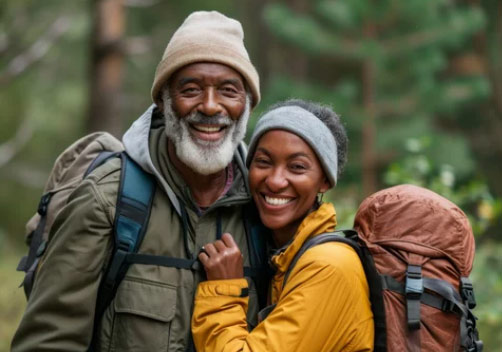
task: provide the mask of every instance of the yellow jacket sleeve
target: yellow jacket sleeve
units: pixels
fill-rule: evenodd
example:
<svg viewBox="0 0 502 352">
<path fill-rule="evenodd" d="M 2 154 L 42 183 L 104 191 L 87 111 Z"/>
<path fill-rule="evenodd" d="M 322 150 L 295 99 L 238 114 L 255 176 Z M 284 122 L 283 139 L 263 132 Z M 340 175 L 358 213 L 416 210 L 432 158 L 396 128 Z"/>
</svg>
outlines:
<svg viewBox="0 0 502 352">
<path fill-rule="evenodd" d="M 208 281 L 200 285 L 196 298 L 195 307 L 192 323 L 193 336 L 198 351 L 371 351 L 373 347 L 373 321 L 368 296 L 368 288 L 360 262 L 355 252 L 347 246 L 337 243 L 328 243 L 313 248 L 305 253 L 295 267 L 272 313 L 251 332 L 247 331 L 245 320 L 246 299 L 237 295 L 246 285 L 245 280 Z M 230 287 L 234 287 L 232 293 Z"/>
</svg>

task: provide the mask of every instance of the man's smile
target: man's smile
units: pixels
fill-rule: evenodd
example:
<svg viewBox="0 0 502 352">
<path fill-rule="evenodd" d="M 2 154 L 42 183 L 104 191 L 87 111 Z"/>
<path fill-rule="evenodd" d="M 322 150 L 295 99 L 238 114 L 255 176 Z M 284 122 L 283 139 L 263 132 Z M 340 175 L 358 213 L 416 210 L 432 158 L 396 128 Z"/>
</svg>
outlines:
<svg viewBox="0 0 502 352">
<path fill-rule="evenodd" d="M 190 130 L 193 135 L 198 139 L 206 141 L 215 141 L 219 140 L 225 136 L 226 130 L 228 126 L 226 125 L 214 124 L 208 125 L 210 124 L 189 124 Z"/>
</svg>

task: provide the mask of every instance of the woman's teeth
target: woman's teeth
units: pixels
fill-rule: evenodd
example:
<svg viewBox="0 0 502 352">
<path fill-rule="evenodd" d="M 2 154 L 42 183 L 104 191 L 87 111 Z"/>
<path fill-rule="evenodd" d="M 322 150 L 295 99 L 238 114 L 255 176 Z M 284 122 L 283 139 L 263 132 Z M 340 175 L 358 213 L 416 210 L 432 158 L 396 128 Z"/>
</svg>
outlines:
<svg viewBox="0 0 502 352">
<path fill-rule="evenodd" d="M 266 196 L 265 195 L 265 200 L 268 204 L 275 205 L 283 205 L 291 201 L 293 199 L 289 198 L 274 198 Z"/>
</svg>

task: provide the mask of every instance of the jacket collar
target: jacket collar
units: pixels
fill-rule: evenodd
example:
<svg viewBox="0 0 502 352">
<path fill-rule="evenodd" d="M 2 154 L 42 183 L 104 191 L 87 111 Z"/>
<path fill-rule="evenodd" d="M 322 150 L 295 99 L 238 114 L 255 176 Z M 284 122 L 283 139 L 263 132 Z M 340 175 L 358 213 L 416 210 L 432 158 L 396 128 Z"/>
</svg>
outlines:
<svg viewBox="0 0 502 352">
<path fill-rule="evenodd" d="M 278 272 L 284 273 L 287 269 L 296 254 L 300 249 L 305 241 L 310 238 L 324 233 L 334 231 L 336 224 L 336 212 L 332 203 L 323 203 L 318 209 L 307 215 L 298 228 L 296 233 L 291 243 L 280 249 L 271 259 L 272 262 Z"/>
</svg>

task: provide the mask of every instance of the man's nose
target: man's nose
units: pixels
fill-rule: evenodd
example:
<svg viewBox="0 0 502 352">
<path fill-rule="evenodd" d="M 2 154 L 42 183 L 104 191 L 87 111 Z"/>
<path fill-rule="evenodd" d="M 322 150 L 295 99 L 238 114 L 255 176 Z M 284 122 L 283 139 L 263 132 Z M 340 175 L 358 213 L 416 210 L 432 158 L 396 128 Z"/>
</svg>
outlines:
<svg viewBox="0 0 502 352">
<path fill-rule="evenodd" d="M 205 91 L 203 99 L 200 105 L 198 110 L 202 113 L 207 116 L 212 116 L 221 114 L 223 112 L 223 108 L 218 98 L 218 95 L 215 89 L 210 88 Z"/>
<path fill-rule="evenodd" d="M 282 190 L 288 186 L 288 181 L 286 177 L 285 178 L 284 170 L 281 168 L 274 168 L 270 174 L 267 177 L 265 181 L 267 186 L 271 192 L 278 192 Z"/>
</svg>

